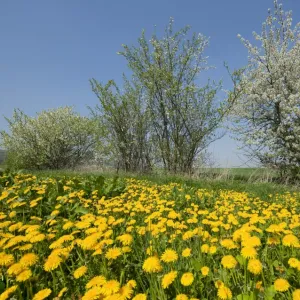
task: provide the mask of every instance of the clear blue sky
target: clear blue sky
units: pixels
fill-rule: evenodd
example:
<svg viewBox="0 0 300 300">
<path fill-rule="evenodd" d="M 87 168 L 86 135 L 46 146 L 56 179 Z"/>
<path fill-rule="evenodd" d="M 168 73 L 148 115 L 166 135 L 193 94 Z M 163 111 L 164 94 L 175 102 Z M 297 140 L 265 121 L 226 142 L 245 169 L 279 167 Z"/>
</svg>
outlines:
<svg viewBox="0 0 300 300">
<path fill-rule="evenodd" d="M 87 105 L 92 106 L 97 105 L 97 99 L 91 91 L 88 80 L 93 77 L 102 82 L 113 79 L 120 83 L 122 72 L 128 72 L 125 59 L 115 53 L 121 49 L 121 44 L 135 44 L 143 28 L 150 36 L 156 24 L 158 33 L 162 33 L 171 16 L 175 18 L 175 27 L 180 28 L 188 24 L 192 26 L 192 31 L 202 33 L 210 38 L 210 44 L 205 54 L 209 56 L 209 63 L 217 69 L 201 76 L 204 79 L 209 76 L 214 79 L 224 79 L 224 88 L 228 89 L 232 86 L 223 65 L 224 60 L 233 68 L 242 67 L 247 61 L 247 52 L 237 37 L 238 32 L 246 38 L 251 38 L 253 30 L 260 32 L 261 26 L 267 15 L 267 9 L 273 6 L 273 0 L 172 0 L 153 0 L 149 1 L 133 0 L 122 1 L 80 0 L 53 0 L 49 1 L 29 0 L 27 1 L 0 1 L 0 129 L 8 129 L 3 115 L 10 117 L 14 108 L 20 108 L 26 113 L 33 116 L 39 110 L 74 104 L 76 110 L 84 115 L 88 114 Z M 213 144 L 210 149 L 221 166 L 237 166 L 241 164 L 238 154 L 236 143 L 227 136 Z M 293 10 L 294 22 L 300 22 L 300 0 L 284 0 L 284 9 Z"/>
</svg>

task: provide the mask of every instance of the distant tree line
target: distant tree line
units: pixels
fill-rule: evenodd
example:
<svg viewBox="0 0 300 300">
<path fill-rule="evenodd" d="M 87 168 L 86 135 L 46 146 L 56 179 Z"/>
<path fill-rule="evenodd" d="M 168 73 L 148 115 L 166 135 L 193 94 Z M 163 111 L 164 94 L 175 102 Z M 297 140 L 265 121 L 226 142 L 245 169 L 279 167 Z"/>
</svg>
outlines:
<svg viewBox="0 0 300 300">
<path fill-rule="evenodd" d="M 282 5 L 274 1 L 274 11 L 269 10 L 269 14 L 263 26 L 261 35 L 254 33 L 254 43 L 241 38 L 249 53 L 249 62 L 245 67 L 230 73 L 234 87 L 221 100 L 219 96 L 223 83 L 207 80 L 206 84 L 200 85 L 199 78 L 209 67 L 204 53 L 208 45 L 208 39 L 201 34 L 190 34 L 190 26 L 175 32 L 171 18 L 162 38 L 153 33 L 149 41 L 143 31 L 136 45 L 132 46 L 123 45 L 123 51 L 117 53 L 126 59 L 131 74 L 130 78 L 123 76 L 124 86 L 120 87 L 112 80 L 102 84 L 95 79 L 90 79 L 91 87 L 98 99 L 98 105 L 89 109 L 91 113 L 90 117 L 83 117 L 75 113 L 72 108 L 67 107 L 41 112 L 35 117 L 29 117 L 19 110 L 15 110 L 13 117 L 7 120 L 9 125 L 9 132 L 1 131 L 2 145 L 8 152 L 8 163 L 17 168 L 47 168 L 52 169 L 73 167 L 79 164 L 93 160 L 125 171 L 136 172 L 148 172 L 158 167 L 170 173 L 192 173 L 197 165 L 203 163 L 208 146 L 223 135 L 222 127 L 226 121 L 232 133 L 249 156 L 257 161 L 260 165 L 278 169 L 283 174 L 298 177 L 300 162 L 300 25 L 292 26 L 292 13 L 283 11 Z"/>
</svg>

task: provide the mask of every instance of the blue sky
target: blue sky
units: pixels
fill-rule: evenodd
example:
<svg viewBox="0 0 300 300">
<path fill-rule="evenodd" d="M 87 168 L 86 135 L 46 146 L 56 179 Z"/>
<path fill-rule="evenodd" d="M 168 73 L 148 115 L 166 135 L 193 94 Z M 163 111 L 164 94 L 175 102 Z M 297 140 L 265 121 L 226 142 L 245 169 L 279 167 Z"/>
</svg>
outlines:
<svg viewBox="0 0 300 300">
<path fill-rule="evenodd" d="M 273 0 L 180 0 L 123 1 L 77 0 L 56 0 L 46 1 L 30 0 L 26 1 L 0 1 L 0 8 L 0 119 L 0 129 L 8 129 L 3 115 L 10 117 L 14 108 L 20 108 L 26 113 L 33 116 L 37 112 L 45 109 L 74 104 L 75 110 L 85 115 L 89 114 L 86 106 L 93 106 L 97 104 L 97 99 L 91 91 L 88 79 L 93 77 L 102 82 L 113 79 L 121 83 L 122 72 L 128 73 L 126 61 L 115 53 L 122 49 L 121 44 L 135 44 L 143 28 L 150 37 L 155 25 L 157 33 L 162 33 L 170 17 L 175 18 L 175 29 L 191 24 L 193 32 L 200 32 L 210 38 L 210 44 L 206 51 L 210 65 L 214 65 L 216 69 L 203 74 L 201 78 L 223 79 L 225 89 L 229 89 L 231 84 L 223 64 L 224 60 L 233 68 L 240 68 L 247 63 L 247 52 L 237 37 L 238 32 L 244 37 L 252 39 L 252 31 L 260 32 L 261 26 L 267 15 L 267 9 L 273 6 Z M 236 143 L 227 135 L 210 147 L 219 166 L 240 166 L 242 162 Z M 294 23 L 300 22 L 300 0 L 284 0 L 285 10 L 293 10 Z"/>
</svg>

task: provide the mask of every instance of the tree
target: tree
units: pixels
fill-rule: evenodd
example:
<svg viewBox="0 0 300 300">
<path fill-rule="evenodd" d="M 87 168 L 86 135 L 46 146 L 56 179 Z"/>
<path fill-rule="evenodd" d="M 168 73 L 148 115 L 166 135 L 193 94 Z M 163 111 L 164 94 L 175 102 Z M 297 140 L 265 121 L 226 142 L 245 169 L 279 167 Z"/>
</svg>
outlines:
<svg viewBox="0 0 300 300">
<path fill-rule="evenodd" d="M 20 110 L 15 110 L 12 119 L 5 118 L 9 125 L 9 132 L 1 131 L 2 145 L 8 152 L 8 162 L 11 167 L 33 169 L 58 169 L 75 166 L 92 156 L 92 152 L 95 142 L 94 135 L 95 127 L 93 121 L 86 117 L 83 117 L 74 112 L 71 107 L 62 107 L 57 109 L 49 110 L 38 113 L 36 117 L 30 117 Z"/>
<path fill-rule="evenodd" d="M 195 34 L 188 40 L 189 25 L 177 32 L 173 33 L 173 20 L 171 19 L 169 24 L 166 28 L 164 38 L 159 38 L 154 34 L 148 43 L 143 30 L 142 35 L 138 40 L 138 46 L 131 46 L 123 45 L 124 50 L 118 53 L 125 57 L 136 81 L 144 88 L 146 104 L 149 111 L 153 148 L 157 150 L 159 159 L 166 171 L 175 172 L 192 172 L 193 165 L 199 154 L 208 147 L 210 143 L 221 136 L 215 133 L 229 107 L 228 103 L 218 103 L 216 96 L 222 85 L 208 82 L 204 87 L 197 85 L 196 81 L 200 73 L 207 69 L 206 60 L 203 54 L 209 40 L 200 34 Z"/>
<path fill-rule="evenodd" d="M 145 106 L 144 95 L 141 87 L 136 81 L 129 82 L 124 76 L 124 92 L 121 92 L 113 80 L 104 85 L 98 82 L 94 78 L 90 81 L 92 88 L 99 100 L 99 104 L 92 111 L 96 121 L 100 124 L 99 128 L 103 128 L 105 133 L 99 136 L 100 140 L 101 150 L 100 154 L 107 153 L 105 163 L 112 158 L 115 165 L 119 168 L 125 171 L 149 171 L 152 166 L 150 151 L 149 132 L 148 128 L 149 124 L 148 112 Z M 104 150 L 109 148 L 109 152 Z"/>
<path fill-rule="evenodd" d="M 236 137 L 242 144 L 250 156 L 263 165 L 280 169 L 284 172 L 298 173 L 300 165 L 300 60 L 300 23 L 292 29 L 292 12 L 284 12 L 282 5 L 274 1 L 274 14 L 269 9 L 269 14 L 263 25 L 261 34 L 253 33 L 258 45 L 253 45 L 247 40 L 241 38 L 249 53 L 249 61 L 244 73 L 239 79 L 243 90 L 238 99 L 232 114 L 234 125 L 232 130 Z"/>
</svg>

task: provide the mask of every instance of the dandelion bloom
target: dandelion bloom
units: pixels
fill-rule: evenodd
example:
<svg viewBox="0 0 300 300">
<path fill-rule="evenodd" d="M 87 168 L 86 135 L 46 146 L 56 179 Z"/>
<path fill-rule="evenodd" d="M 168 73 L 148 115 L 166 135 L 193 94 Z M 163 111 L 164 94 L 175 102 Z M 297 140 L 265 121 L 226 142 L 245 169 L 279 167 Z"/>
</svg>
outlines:
<svg viewBox="0 0 300 300">
<path fill-rule="evenodd" d="M 5 300 L 9 298 L 11 294 L 13 294 L 16 290 L 18 287 L 19 286 L 15 285 L 13 286 L 12 286 L 4 291 L 1 295 L 0 293 L 0 300 Z"/>
<path fill-rule="evenodd" d="M 77 279 L 83 276 L 87 271 L 87 267 L 86 266 L 82 266 L 80 267 L 75 270 L 73 275 L 75 279 Z"/>
<path fill-rule="evenodd" d="M 178 295 L 177 295 L 175 299 L 178 300 L 188 300 L 188 297 L 184 294 L 180 294 Z"/>
<path fill-rule="evenodd" d="M 6 254 L 5 252 L 1 252 L 0 255 L 0 266 L 7 266 L 14 262 L 14 258 L 12 254 Z"/>
<path fill-rule="evenodd" d="M 221 246 L 225 248 L 230 250 L 233 249 L 237 248 L 237 247 L 233 240 L 229 239 L 225 239 L 221 241 Z"/>
<path fill-rule="evenodd" d="M 23 271 L 16 277 L 16 281 L 21 282 L 28 280 L 32 275 L 32 273 L 30 269 L 27 269 Z"/>
<path fill-rule="evenodd" d="M 209 272 L 210 268 L 209 270 L 209 267 L 205 266 L 201 268 L 201 272 L 203 276 L 207 276 Z"/>
<path fill-rule="evenodd" d="M 300 289 L 296 289 L 295 291 L 293 291 L 292 297 L 293 295 L 293 300 L 300 300 Z"/>
<path fill-rule="evenodd" d="M 289 235 L 285 235 L 282 240 L 282 244 L 285 246 L 291 247 L 292 246 L 297 246 L 299 245 L 299 241 L 297 237 L 296 236 L 292 234 L 287 234 Z"/>
<path fill-rule="evenodd" d="M 288 261 L 289 266 L 293 268 L 297 268 L 299 266 L 299 262 L 300 263 L 298 259 L 294 258 L 290 258 Z"/>
<path fill-rule="evenodd" d="M 219 289 L 220 287 L 224 286 L 224 284 L 221 280 L 217 280 L 215 283 L 215 287 Z"/>
<path fill-rule="evenodd" d="M 163 276 L 162 281 L 162 285 L 163 289 L 164 289 L 168 288 L 171 283 L 172 285 L 172 282 L 176 279 L 177 275 L 177 271 L 172 271 L 168 273 Z"/>
<path fill-rule="evenodd" d="M 146 294 L 139 293 L 141 294 L 137 294 L 132 300 L 147 300 L 147 298 Z"/>
<path fill-rule="evenodd" d="M 256 259 L 250 259 L 248 263 L 248 265 L 247 269 L 253 274 L 257 275 L 261 273 L 262 269 L 262 262 L 261 264 L 260 260 Z"/>
<path fill-rule="evenodd" d="M 102 288 L 96 286 L 92 288 L 87 291 L 84 295 L 81 300 L 88 300 L 95 299 L 99 299 L 99 297 L 102 293 Z"/>
<path fill-rule="evenodd" d="M 114 280 L 110 280 L 103 284 L 102 291 L 102 293 L 107 296 L 117 293 L 120 289 L 120 283 L 118 281 Z"/>
<path fill-rule="evenodd" d="M 51 289 L 47 288 L 45 289 L 44 289 L 40 291 L 34 295 L 33 300 L 42 300 L 48 297 L 51 293 L 52 292 Z"/>
<path fill-rule="evenodd" d="M 10 275 L 15 275 L 15 276 L 22 272 L 24 270 L 24 266 L 19 263 L 16 263 L 12 265 L 7 269 L 7 274 Z"/>
<path fill-rule="evenodd" d="M 178 255 L 175 250 L 170 249 L 166 249 L 164 253 L 162 254 L 161 259 L 162 261 L 167 262 L 165 263 L 177 261 L 178 257 Z"/>
<path fill-rule="evenodd" d="M 100 276 L 96 276 L 94 277 L 86 284 L 86 288 L 88 289 L 95 286 L 102 286 L 106 281 L 105 277 L 101 275 Z"/>
<path fill-rule="evenodd" d="M 25 267 L 33 266 L 38 260 L 38 256 L 34 253 L 28 253 L 24 255 L 23 255 L 19 262 L 19 263 Z"/>
<path fill-rule="evenodd" d="M 258 281 L 257 283 L 256 281 L 255 288 L 261 291 L 263 291 L 262 282 L 263 281 Z"/>
<path fill-rule="evenodd" d="M 135 280 L 129 280 L 126 285 L 132 287 L 130 288 L 134 288 L 138 285 L 137 284 Z"/>
<path fill-rule="evenodd" d="M 201 252 L 204 253 L 208 253 L 209 252 L 209 248 L 210 248 L 208 244 L 203 244 L 201 247 Z"/>
<path fill-rule="evenodd" d="M 184 273 L 181 278 L 181 284 L 185 286 L 189 286 L 193 283 L 194 279 L 194 277 L 192 273 L 188 272 L 186 273 Z"/>
<path fill-rule="evenodd" d="M 44 270 L 48 272 L 54 270 L 59 266 L 62 261 L 61 257 L 60 257 L 57 255 L 50 254 L 46 261 L 44 265 Z"/>
<path fill-rule="evenodd" d="M 280 292 L 284 292 L 288 290 L 290 286 L 289 282 L 285 279 L 281 278 L 275 280 L 274 285 L 275 290 Z"/>
<path fill-rule="evenodd" d="M 241 255 L 245 258 L 255 258 L 257 256 L 257 252 L 255 248 L 254 247 L 250 247 L 246 246 L 247 247 L 243 247 L 241 250 Z"/>
<path fill-rule="evenodd" d="M 118 293 L 119 296 L 120 294 L 120 299 L 129 299 L 131 298 L 133 293 L 133 289 L 129 286 L 127 285 L 125 285 L 121 287 Z"/>
<path fill-rule="evenodd" d="M 105 257 L 108 259 L 113 260 L 122 255 L 122 252 L 120 248 L 114 247 L 116 248 L 111 248 L 106 252 Z"/>
<path fill-rule="evenodd" d="M 191 254 L 191 249 L 189 248 L 187 248 L 182 251 L 182 256 L 185 257 L 189 257 Z"/>
<path fill-rule="evenodd" d="M 235 268 L 237 264 L 237 263 L 236 259 L 231 255 L 227 255 L 222 258 L 221 263 L 225 269 L 226 268 L 228 269 Z"/>
<path fill-rule="evenodd" d="M 232 293 L 230 289 L 224 285 L 219 288 L 218 289 L 218 297 L 223 300 L 230 299 L 232 299 Z"/>
<path fill-rule="evenodd" d="M 65 286 L 63 289 L 61 289 L 58 295 L 58 298 L 62 297 L 64 293 L 68 290 Z"/>
<path fill-rule="evenodd" d="M 152 256 L 148 258 L 144 261 L 143 268 L 143 270 L 149 273 L 151 273 L 160 272 L 162 269 L 162 267 L 159 260 L 156 256 Z"/>
<path fill-rule="evenodd" d="M 128 234 L 124 234 L 120 236 L 117 239 L 121 241 L 122 244 L 127 246 L 130 245 L 133 241 L 133 239 L 132 235 Z"/>
</svg>

